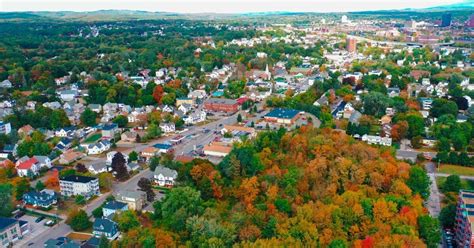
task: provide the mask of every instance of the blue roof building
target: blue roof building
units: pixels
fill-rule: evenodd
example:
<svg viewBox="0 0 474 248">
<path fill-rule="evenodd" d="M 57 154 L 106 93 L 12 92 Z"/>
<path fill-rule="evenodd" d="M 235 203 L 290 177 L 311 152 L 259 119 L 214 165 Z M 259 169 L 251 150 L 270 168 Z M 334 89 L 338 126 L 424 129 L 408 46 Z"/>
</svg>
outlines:
<svg viewBox="0 0 474 248">
<path fill-rule="evenodd" d="M 272 111 L 265 115 L 265 119 L 268 121 L 282 123 L 289 124 L 293 122 L 296 117 L 300 114 L 300 110 L 290 109 L 280 108 L 276 108 L 272 110 Z"/>
<path fill-rule="evenodd" d="M 99 237 L 104 236 L 109 239 L 112 240 L 116 239 L 119 235 L 118 225 L 114 221 L 104 218 L 96 218 L 93 224 L 93 234 L 95 237 Z"/>
<path fill-rule="evenodd" d="M 39 192 L 37 191 L 32 191 L 28 192 L 23 195 L 23 201 L 27 204 L 32 205 L 36 207 L 48 208 L 50 207 L 57 202 L 57 195 L 55 191 L 45 189 Z"/>
</svg>

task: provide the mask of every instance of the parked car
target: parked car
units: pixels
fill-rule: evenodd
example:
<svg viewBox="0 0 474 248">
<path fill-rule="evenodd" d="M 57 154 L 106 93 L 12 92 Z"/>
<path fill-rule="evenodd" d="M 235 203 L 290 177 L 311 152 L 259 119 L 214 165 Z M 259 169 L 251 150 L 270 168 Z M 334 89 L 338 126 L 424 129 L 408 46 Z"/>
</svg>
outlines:
<svg viewBox="0 0 474 248">
<path fill-rule="evenodd" d="M 38 223 L 45 219 L 45 217 L 43 216 L 38 217 L 35 221 L 35 223 Z"/>
<path fill-rule="evenodd" d="M 57 221 L 52 220 L 49 220 L 43 224 L 46 226 L 52 226 L 57 223 L 55 222 Z"/>
<path fill-rule="evenodd" d="M 25 212 L 21 211 L 17 212 L 14 216 L 15 219 L 18 219 L 25 215 Z"/>
</svg>

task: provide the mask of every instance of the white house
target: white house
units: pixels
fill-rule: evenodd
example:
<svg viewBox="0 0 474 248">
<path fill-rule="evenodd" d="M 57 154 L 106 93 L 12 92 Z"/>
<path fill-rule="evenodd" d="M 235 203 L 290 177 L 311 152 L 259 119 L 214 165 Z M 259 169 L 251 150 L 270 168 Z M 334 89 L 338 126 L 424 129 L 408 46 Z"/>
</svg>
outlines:
<svg viewBox="0 0 474 248">
<path fill-rule="evenodd" d="M 64 90 L 60 92 L 59 93 L 59 97 L 64 101 L 70 101 L 74 100 L 74 98 L 78 95 L 78 91 L 76 90 Z"/>
<path fill-rule="evenodd" d="M 154 179 L 156 183 L 160 186 L 173 186 L 178 175 L 177 171 L 168 168 L 160 165 L 161 166 L 157 166 L 154 172 Z"/>
<path fill-rule="evenodd" d="M 111 143 L 107 140 L 103 140 L 96 143 L 88 144 L 81 144 L 81 147 L 83 147 L 88 155 L 93 155 L 100 154 L 104 152 L 109 150 L 111 146 Z"/>
<path fill-rule="evenodd" d="M 171 122 L 172 123 L 160 123 L 159 127 L 161 128 L 162 132 L 166 133 L 170 133 L 175 131 L 175 124 Z"/>
<path fill-rule="evenodd" d="M 198 112 L 194 112 L 187 116 L 183 118 L 184 122 L 188 125 L 192 125 L 197 123 L 202 122 L 206 120 L 207 113 L 204 111 L 196 111 Z"/>
<path fill-rule="evenodd" d="M 392 142 L 392 138 L 387 137 L 383 137 L 371 135 L 369 135 L 366 134 L 362 136 L 362 141 L 364 141 L 368 143 L 369 144 L 374 144 L 386 146 L 391 146 Z"/>
</svg>

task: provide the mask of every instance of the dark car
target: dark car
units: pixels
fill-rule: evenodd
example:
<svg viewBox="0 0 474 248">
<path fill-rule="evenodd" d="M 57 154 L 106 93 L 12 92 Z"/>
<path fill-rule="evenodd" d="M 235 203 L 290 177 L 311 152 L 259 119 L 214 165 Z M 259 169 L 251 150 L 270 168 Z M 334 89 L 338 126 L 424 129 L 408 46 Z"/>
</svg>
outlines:
<svg viewBox="0 0 474 248">
<path fill-rule="evenodd" d="M 25 212 L 19 211 L 21 212 L 19 212 L 16 214 L 15 214 L 14 218 L 17 219 L 18 219 L 25 215 Z"/>
<path fill-rule="evenodd" d="M 35 223 L 38 223 L 45 219 L 45 217 L 43 216 L 38 217 L 35 221 Z"/>
</svg>

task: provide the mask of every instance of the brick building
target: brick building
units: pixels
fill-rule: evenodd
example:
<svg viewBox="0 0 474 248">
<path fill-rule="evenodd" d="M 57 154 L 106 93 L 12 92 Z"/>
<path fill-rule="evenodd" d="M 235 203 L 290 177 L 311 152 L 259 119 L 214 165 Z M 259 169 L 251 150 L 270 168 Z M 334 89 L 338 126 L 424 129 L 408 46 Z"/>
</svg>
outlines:
<svg viewBox="0 0 474 248">
<path fill-rule="evenodd" d="M 234 113 L 238 111 L 238 104 L 236 100 L 229 99 L 211 98 L 204 103 L 204 108 L 208 111 L 217 112 Z"/>
</svg>

